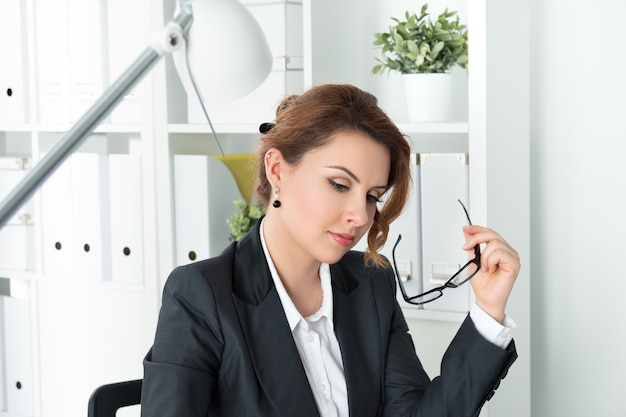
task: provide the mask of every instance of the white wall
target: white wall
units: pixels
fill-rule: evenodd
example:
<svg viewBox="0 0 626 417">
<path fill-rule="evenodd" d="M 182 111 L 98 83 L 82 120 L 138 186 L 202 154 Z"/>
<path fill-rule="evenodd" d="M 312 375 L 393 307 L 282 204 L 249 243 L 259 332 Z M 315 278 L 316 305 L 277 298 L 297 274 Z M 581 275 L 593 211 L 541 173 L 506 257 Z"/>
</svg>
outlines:
<svg viewBox="0 0 626 417">
<path fill-rule="evenodd" d="M 626 333 L 624 323 L 626 312 L 626 56 L 624 51 L 626 4 L 623 0 L 598 0 L 593 3 L 567 0 L 531 0 L 531 186 L 532 318 L 532 417 L 625 416 Z"/>
</svg>

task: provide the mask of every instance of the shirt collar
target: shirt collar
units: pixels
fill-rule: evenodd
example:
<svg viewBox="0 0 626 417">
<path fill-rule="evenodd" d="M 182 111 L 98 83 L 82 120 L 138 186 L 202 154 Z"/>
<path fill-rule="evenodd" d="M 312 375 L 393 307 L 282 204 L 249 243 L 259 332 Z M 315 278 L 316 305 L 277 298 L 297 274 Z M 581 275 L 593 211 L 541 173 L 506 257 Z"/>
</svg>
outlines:
<svg viewBox="0 0 626 417">
<path fill-rule="evenodd" d="M 319 310 L 310 316 L 304 318 L 296 308 L 288 294 L 279 276 L 268 251 L 263 232 L 263 225 L 266 218 L 263 218 L 259 227 L 260 238 L 264 254 L 271 273 L 271 275 L 292 332 L 302 320 L 313 322 L 325 317 L 332 323 L 333 321 L 333 297 L 330 270 L 328 263 L 321 263 L 319 271 L 323 294 L 323 298 L 322 305 Z"/>
</svg>

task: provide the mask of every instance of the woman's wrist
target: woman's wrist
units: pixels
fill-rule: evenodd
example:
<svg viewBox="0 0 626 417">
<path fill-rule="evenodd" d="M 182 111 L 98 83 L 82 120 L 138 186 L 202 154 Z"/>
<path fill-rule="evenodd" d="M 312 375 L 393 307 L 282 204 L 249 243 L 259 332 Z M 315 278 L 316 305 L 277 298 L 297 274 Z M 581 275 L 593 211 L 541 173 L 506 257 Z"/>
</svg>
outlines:
<svg viewBox="0 0 626 417">
<path fill-rule="evenodd" d="M 504 308 L 496 308 L 487 306 L 482 303 L 478 300 L 476 300 L 476 305 L 480 308 L 487 314 L 499 323 L 504 325 L 504 321 L 506 316 Z"/>
</svg>

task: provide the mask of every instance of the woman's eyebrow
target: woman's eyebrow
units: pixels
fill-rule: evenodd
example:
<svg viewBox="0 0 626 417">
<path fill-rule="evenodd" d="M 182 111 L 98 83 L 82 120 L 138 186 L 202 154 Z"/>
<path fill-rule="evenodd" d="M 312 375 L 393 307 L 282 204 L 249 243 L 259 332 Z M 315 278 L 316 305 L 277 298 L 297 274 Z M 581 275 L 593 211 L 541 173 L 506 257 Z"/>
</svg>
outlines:
<svg viewBox="0 0 626 417">
<path fill-rule="evenodd" d="M 360 183 L 360 179 L 350 170 L 348 168 L 341 166 L 334 165 L 330 166 L 326 166 L 326 168 L 337 169 L 343 171 L 351 177 L 355 182 Z"/>
</svg>

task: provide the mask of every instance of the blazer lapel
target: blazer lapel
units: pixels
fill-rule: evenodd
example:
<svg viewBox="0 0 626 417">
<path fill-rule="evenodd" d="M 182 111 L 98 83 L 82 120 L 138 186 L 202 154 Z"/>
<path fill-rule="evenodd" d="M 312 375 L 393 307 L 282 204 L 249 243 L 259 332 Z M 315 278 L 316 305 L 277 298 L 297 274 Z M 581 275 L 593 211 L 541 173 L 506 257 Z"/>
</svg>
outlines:
<svg viewBox="0 0 626 417">
<path fill-rule="evenodd" d="M 314 398 L 277 292 L 262 250 L 258 225 L 238 243 L 235 256 L 235 268 L 233 280 L 234 302 L 244 334 L 254 369 L 260 384 L 280 416 L 319 417 Z"/>
<path fill-rule="evenodd" d="M 380 403 L 382 372 L 381 352 L 378 317 L 376 307 L 373 303 L 374 297 L 372 284 L 370 280 L 364 280 L 359 283 L 352 275 L 348 268 L 343 268 L 341 262 L 331 266 L 331 275 L 333 284 L 334 302 L 334 321 L 335 331 L 341 348 L 348 391 L 348 399 L 351 416 L 367 417 L 376 415 L 377 410 Z"/>
</svg>

